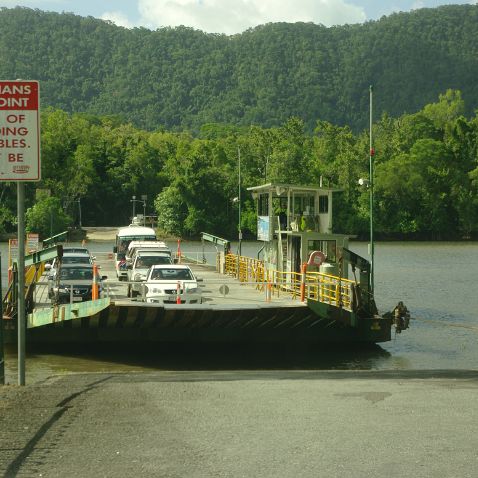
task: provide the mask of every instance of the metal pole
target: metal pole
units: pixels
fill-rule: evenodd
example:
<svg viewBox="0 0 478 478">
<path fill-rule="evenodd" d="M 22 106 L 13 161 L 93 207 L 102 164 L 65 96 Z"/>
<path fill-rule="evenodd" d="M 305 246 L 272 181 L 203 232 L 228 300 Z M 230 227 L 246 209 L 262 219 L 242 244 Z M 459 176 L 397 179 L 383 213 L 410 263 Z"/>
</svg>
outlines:
<svg viewBox="0 0 478 478">
<path fill-rule="evenodd" d="M 81 208 L 81 200 L 79 197 L 78 201 L 79 209 L 79 226 L 81 230 L 82 227 L 82 216 L 81 211 L 82 213 Z"/>
<path fill-rule="evenodd" d="M 147 195 L 142 195 L 141 198 L 143 202 L 143 226 L 146 226 L 146 207 Z"/>
<path fill-rule="evenodd" d="M 5 384 L 5 376 L 4 347 L 3 314 L 3 296 L 1 276 L 1 251 L 0 254 L 0 385 Z"/>
<path fill-rule="evenodd" d="M 238 255 L 241 256 L 242 237 L 241 222 L 241 161 L 240 150 L 238 147 L 238 222 L 239 220 L 238 227 L 239 242 L 238 249 Z"/>
<path fill-rule="evenodd" d="M 17 203 L 18 225 L 18 257 L 17 261 L 18 267 L 18 290 L 17 309 L 18 331 L 18 385 L 25 385 L 25 355 L 26 333 L 25 298 L 25 233 L 24 210 L 24 185 L 20 180 L 17 184 Z"/>
<path fill-rule="evenodd" d="M 370 193 L 370 242 L 371 272 L 370 277 L 371 282 L 370 287 L 371 293 L 375 292 L 374 291 L 374 244 L 373 225 L 373 221 L 374 203 L 373 199 L 374 187 L 374 182 L 373 159 L 374 153 L 372 135 L 372 127 L 373 85 L 370 85 L 369 91 L 370 97 L 370 126 L 369 124 L 370 140 L 369 165 L 370 187 L 369 191 Z"/>
</svg>

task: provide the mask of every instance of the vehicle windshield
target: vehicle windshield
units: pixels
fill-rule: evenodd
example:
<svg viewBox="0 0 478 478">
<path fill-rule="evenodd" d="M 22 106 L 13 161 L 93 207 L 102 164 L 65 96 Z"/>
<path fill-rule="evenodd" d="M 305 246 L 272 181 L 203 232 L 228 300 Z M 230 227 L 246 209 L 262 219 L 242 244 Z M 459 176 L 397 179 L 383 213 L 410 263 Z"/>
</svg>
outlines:
<svg viewBox="0 0 478 478">
<path fill-rule="evenodd" d="M 133 240 L 150 241 L 155 241 L 157 237 L 153 236 L 125 236 L 121 237 L 117 237 L 117 252 L 122 254 L 126 253 L 129 245 Z"/>
<path fill-rule="evenodd" d="M 137 259 L 136 264 L 136 268 L 148 268 L 154 265 L 166 264 L 170 264 L 171 262 L 170 258 L 167 256 L 145 256 Z"/>
<path fill-rule="evenodd" d="M 93 270 L 90 268 L 66 268 L 60 270 L 60 279 L 67 280 L 93 280 Z M 97 276 L 97 280 L 99 280 L 99 276 Z"/>
<path fill-rule="evenodd" d="M 62 263 L 65 264 L 89 264 L 91 259 L 87 256 L 63 256 L 62 259 Z"/>
<path fill-rule="evenodd" d="M 151 276 L 151 280 L 193 280 L 193 277 L 191 273 L 188 269 L 153 269 Z"/>
</svg>

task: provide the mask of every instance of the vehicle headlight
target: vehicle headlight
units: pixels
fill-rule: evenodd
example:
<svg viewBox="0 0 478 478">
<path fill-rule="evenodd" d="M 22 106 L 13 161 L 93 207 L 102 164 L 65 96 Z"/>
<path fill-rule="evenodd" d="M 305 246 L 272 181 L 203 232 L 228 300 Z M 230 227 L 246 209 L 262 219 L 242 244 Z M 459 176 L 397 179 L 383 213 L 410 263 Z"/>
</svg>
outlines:
<svg viewBox="0 0 478 478">
<path fill-rule="evenodd" d="M 65 293 L 69 293 L 70 291 L 71 290 L 67 287 L 63 287 L 61 286 L 57 288 L 58 292 Z"/>
<path fill-rule="evenodd" d="M 197 293 L 198 291 L 198 287 L 196 286 L 194 287 L 193 287 L 186 289 L 186 292 L 189 293 Z"/>
<path fill-rule="evenodd" d="M 163 293 L 163 290 L 159 288 L 152 288 L 151 291 L 152 293 L 159 294 Z"/>
</svg>

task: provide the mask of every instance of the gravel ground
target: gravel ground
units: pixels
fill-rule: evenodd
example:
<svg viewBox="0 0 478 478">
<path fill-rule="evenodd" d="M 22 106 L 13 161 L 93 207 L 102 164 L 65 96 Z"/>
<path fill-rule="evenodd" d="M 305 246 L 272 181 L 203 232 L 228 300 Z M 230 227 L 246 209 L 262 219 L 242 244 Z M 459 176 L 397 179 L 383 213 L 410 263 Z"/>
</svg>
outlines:
<svg viewBox="0 0 478 478">
<path fill-rule="evenodd" d="M 24 387 L 0 386 L 0 476 L 9 477 L 273 477 L 355 477 L 476 477 L 478 473 L 478 413 L 478 371 L 418 372 L 217 371 L 185 372 L 167 372 L 82 374 L 52 377 L 42 383 Z"/>
</svg>

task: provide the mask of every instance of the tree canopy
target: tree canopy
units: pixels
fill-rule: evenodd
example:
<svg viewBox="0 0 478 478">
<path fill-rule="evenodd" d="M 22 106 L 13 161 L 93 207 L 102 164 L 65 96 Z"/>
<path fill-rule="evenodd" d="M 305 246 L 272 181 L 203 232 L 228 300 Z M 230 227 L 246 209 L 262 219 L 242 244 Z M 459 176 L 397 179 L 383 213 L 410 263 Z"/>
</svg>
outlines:
<svg viewBox="0 0 478 478">
<path fill-rule="evenodd" d="M 0 8 L 0 75 L 4 79 L 29 78 L 41 81 L 41 104 L 72 113 L 91 113 L 97 115 L 118 115 L 136 127 L 152 131 L 162 128 L 171 131 L 191 130 L 196 133 L 207 123 L 228 124 L 243 126 L 279 127 L 292 117 L 300 117 L 306 130 L 312 133 L 318 119 L 359 131 L 367 126 L 368 101 L 363 92 L 372 83 L 382 93 L 376 97 L 375 107 L 379 117 L 385 112 L 395 117 L 419 111 L 448 89 L 460 90 L 466 103 L 465 115 L 471 115 L 478 106 L 478 59 L 476 43 L 478 36 L 478 5 L 453 5 L 430 9 L 418 9 L 408 13 L 398 13 L 363 24 L 327 27 L 310 23 L 274 23 L 260 26 L 232 36 L 209 34 L 186 27 L 163 28 L 153 31 L 142 28 L 126 29 L 101 20 L 64 13 L 60 14 L 25 8 Z"/>
<path fill-rule="evenodd" d="M 318 119 L 314 133 L 309 133 L 302 119 L 293 117 L 278 127 L 264 128 L 253 126 L 242 128 L 224 124 L 206 124 L 197 137 L 187 132 L 146 131 L 113 117 L 69 113 L 51 108 L 43 110 L 41 119 L 42 129 L 43 172 L 41 183 L 26 187 L 27 221 L 29 230 L 46 235 L 79 224 L 79 207 L 81 203 L 83 225 L 126 225 L 132 217 L 131 197 L 147 195 L 146 214 L 158 214 L 158 226 L 164 234 L 195 238 L 202 231 L 230 238 L 237 237 L 239 182 L 239 156 L 241 164 L 241 229 L 252 238 L 255 231 L 255 210 L 246 188 L 269 182 L 281 182 L 306 185 L 322 184 L 342 189 L 334 196 L 335 231 L 366 238 L 368 234 L 369 192 L 359 186 L 358 179 L 369 176 L 369 131 L 355 133 L 349 128 Z M 453 239 L 478 236 L 478 116 L 467 118 L 461 114 L 464 107 L 459 90 L 441 93 L 436 102 L 428 104 L 419 112 L 394 118 L 384 115 L 373 124 L 375 176 L 375 225 L 377 237 Z M 15 188 L 9 183 L 0 183 L 0 229 L 13 231 L 15 218 Z M 50 191 L 46 199 L 38 196 L 37 189 Z"/>
</svg>

